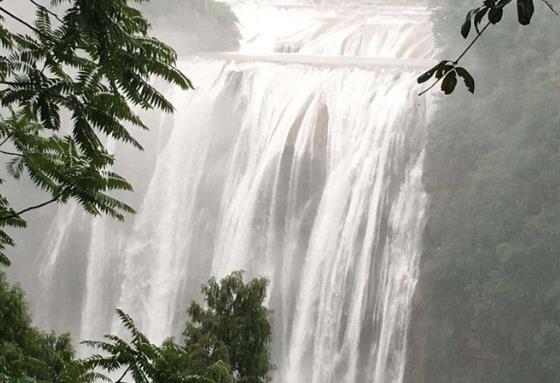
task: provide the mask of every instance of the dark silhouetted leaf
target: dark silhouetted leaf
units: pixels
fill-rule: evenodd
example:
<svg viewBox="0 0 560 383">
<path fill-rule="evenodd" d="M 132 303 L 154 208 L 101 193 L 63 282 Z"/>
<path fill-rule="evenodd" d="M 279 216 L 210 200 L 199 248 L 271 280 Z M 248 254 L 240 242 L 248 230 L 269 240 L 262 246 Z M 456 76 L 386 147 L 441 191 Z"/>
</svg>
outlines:
<svg viewBox="0 0 560 383">
<path fill-rule="evenodd" d="M 447 61 L 442 61 L 432 68 L 424 73 L 420 76 L 417 79 L 417 83 L 421 84 L 430 80 L 439 69 L 443 68 Z"/>
<path fill-rule="evenodd" d="M 470 92 L 474 94 L 475 88 L 475 81 L 471 74 L 464 68 L 463 67 L 459 67 L 455 69 L 457 73 L 461 78 L 463 78 L 465 85 L 469 91 Z"/>
<path fill-rule="evenodd" d="M 421 75 L 417 78 L 417 82 L 420 84 L 427 82 L 428 80 L 432 78 L 438 68 L 439 64 L 435 66 Z"/>
<path fill-rule="evenodd" d="M 467 38 L 470 32 L 472 24 L 472 17 L 476 10 L 472 10 L 467 14 L 466 19 L 462 26 L 461 31 L 461 35 L 465 38 Z"/>
<path fill-rule="evenodd" d="M 436 73 L 436 77 L 439 81 L 442 78 L 450 71 L 454 68 L 454 64 L 449 61 L 446 61 L 442 62 Z"/>
<path fill-rule="evenodd" d="M 484 17 L 487 13 L 489 9 L 488 7 L 482 7 L 480 8 L 479 8 L 475 16 L 474 23 L 478 34 L 480 34 L 480 30 L 479 26 L 481 23 Z"/>
<path fill-rule="evenodd" d="M 502 20 L 503 14 L 503 9 L 501 8 L 491 8 L 488 14 L 489 21 L 493 24 L 496 24 Z"/>
<path fill-rule="evenodd" d="M 518 17 L 519 21 L 522 25 L 526 25 L 530 24 L 530 22 L 534 13 L 534 5 L 533 0 L 517 0 L 518 13 Z"/>
<path fill-rule="evenodd" d="M 450 71 L 445 77 L 442 83 L 441 90 L 447 95 L 448 95 L 452 94 L 455 89 L 457 84 L 457 80 L 456 73 L 455 71 Z"/>
</svg>

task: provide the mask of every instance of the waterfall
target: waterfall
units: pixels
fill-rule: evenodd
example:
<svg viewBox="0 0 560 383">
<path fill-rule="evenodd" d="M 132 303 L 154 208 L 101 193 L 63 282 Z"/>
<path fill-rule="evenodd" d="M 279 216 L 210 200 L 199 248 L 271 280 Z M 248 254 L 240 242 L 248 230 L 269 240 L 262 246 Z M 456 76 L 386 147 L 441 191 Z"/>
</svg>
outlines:
<svg viewBox="0 0 560 383">
<path fill-rule="evenodd" d="M 404 371 L 411 300 L 416 284 L 427 198 L 422 185 L 424 131 L 429 114 L 429 100 L 416 96 L 415 78 L 434 53 L 428 11 L 423 5 L 384 5 L 370 1 L 330 2 L 231 0 L 244 37 L 240 51 L 187 58 L 180 65 L 196 84 L 196 92 L 184 93 L 172 90 L 169 94 L 178 112 L 160 122 L 165 134 L 154 133 L 154 163 L 137 170 L 148 180 L 137 214 L 125 227 L 105 218 L 87 220 L 77 208 L 61 209 L 50 230 L 53 234 L 43 248 L 41 289 L 45 303 L 57 270 L 72 254 L 67 244 L 77 225 L 84 225 L 81 268 L 79 337 L 92 339 L 121 329 L 111 313 L 118 306 L 134 316 L 140 328 L 155 342 L 180 334 L 190 300 L 199 298 L 200 285 L 211 276 L 221 277 L 236 270 L 244 270 L 247 277 L 265 275 L 271 281 L 267 304 L 272 311 L 273 333 L 274 382 L 292 383 L 401 383 Z M 41 324 L 53 325 L 45 313 Z"/>
</svg>

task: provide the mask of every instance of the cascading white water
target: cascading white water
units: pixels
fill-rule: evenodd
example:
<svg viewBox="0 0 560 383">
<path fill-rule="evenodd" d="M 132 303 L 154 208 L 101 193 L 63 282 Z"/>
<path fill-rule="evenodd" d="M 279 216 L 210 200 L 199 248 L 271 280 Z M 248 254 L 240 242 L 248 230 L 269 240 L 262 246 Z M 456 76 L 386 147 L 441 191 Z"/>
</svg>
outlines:
<svg viewBox="0 0 560 383">
<path fill-rule="evenodd" d="M 181 65 L 197 85 L 197 92 L 170 94 L 178 110 L 171 121 L 161 123 L 170 133 L 157 151 L 157 161 L 146 175 L 151 180 L 130 230 L 105 219 L 94 220 L 83 235 L 88 237 L 83 264 L 85 279 L 81 301 L 80 338 L 95 338 L 120 328 L 110 315 L 115 306 L 125 309 L 155 342 L 179 333 L 189 300 L 197 298 L 200 284 L 213 275 L 220 277 L 236 270 L 246 270 L 247 276 L 266 275 L 271 281 L 268 304 L 273 313 L 275 381 L 289 383 L 400 383 L 403 377 L 411 299 L 416 285 L 426 198 L 421 183 L 424 131 L 428 115 L 426 99 L 416 97 L 414 83 L 418 71 L 408 67 L 412 59 L 428 59 L 433 52 L 427 10 L 421 6 L 385 6 L 365 1 L 318 4 L 291 1 L 254 1 L 231 1 L 239 17 L 245 39 L 238 54 L 188 59 Z M 69 254 L 65 239 L 83 218 L 76 209 L 61 211 L 51 230 L 59 234 L 45 249 L 43 291 L 48 292 L 53 270 Z M 407 59 L 406 65 L 380 65 L 378 58 Z M 336 59 L 340 56 L 361 56 L 354 59 Z M 299 56 L 307 57 L 305 65 L 298 61 Z M 274 53 L 291 53 L 275 58 Z"/>
</svg>

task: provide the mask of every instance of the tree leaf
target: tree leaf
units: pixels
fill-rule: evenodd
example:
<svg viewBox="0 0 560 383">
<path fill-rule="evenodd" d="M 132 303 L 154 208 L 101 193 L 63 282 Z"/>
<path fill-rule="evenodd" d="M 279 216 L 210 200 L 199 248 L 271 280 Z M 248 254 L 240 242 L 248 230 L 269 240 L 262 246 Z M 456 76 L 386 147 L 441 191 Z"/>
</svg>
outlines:
<svg viewBox="0 0 560 383">
<path fill-rule="evenodd" d="M 457 83 L 457 75 L 455 71 L 450 71 L 445 77 L 442 83 L 441 90 L 447 95 L 448 95 L 452 94 L 456 87 Z"/>
<path fill-rule="evenodd" d="M 479 26 L 481 23 L 484 17 L 487 13 L 489 10 L 489 8 L 487 7 L 483 7 L 479 8 L 475 16 L 474 23 L 478 34 L 480 34 L 480 31 Z"/>
<path fill-rule="evenodd" d="M 417 82 L 420 84 L 424 83 L 431 79 L 437 71 L 445 65 L 446 61 L 442 61 L 432 68 L 427 71 L 417 78 Z"/>
<path fill-rule="evenodd" d="M 470 32 L 472 24 L 472 17 L 476 10 L 471 10 L 467 15 L 465 21 L 462 26 L 461 29 L 461 35 L 466 39 L 468 36 Z"/>
<path fill-rule="evenodd" d="M 496 24 L 500 22 L 502 20 L 503 14 L 503 9 L 501 8 L 491 8 L 488 14 L 489 21 L 493 24 Z"/>
<path fill-rule="evenodd" d="M 448 61 L 443 61 L 445 62 L 442 62 L 436 73 L 436 78 L 439 80 L 445 76 L 448 73 L 453 70 L 454 66 L 455 65 Z"/>
<path fill-rule="evenodd" d="M 533 0 L 517 0 L 518 13 L 518 17 L 520 24 L 525 25 L 526 25 L 530 24 L 532 17 L 534 13 L 534 5 Z"/>
<path fill-rule="evenodd" d="M 474 94 L 475 90 L 475 81 L 471 74 L 464 68 L 463 67 L 459 67 L 455 69 L 459 77 L 463 78 L 465 85 L 469 91 L 470 92 Z"/>
</svg>

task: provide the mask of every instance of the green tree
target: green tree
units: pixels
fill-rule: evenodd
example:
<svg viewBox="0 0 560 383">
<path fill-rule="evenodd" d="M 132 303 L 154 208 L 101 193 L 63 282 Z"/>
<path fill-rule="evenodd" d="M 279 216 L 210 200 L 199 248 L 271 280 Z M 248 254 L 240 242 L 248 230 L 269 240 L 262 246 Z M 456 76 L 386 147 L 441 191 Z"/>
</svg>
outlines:
<svg viewBox="0 0 560 383">
<path fill-rule="evenodd" d="M 168 339 L 160 346 L 151 343 L 147 337 L 137 328 L 132 318 L 120 310 L 116 310 L 124 327 L 129 331 L 130 341 L 113 335 L 107 336 L 105 341 L 86 341 L 85 344 L 103 351 L 103 355 L 94 355 L 83 362 L 86 370 L 101 369 L 111 373 L 121 370 L 120 378 L 115 382 L 120 382 L 128 376 L 132 377 L 136 383 L 162 382 L 171 383 L 231 383 L 229 366 L 220 360 L 200 368 L 196 363 L 197 356 L 186 349 L 177 345 L 172 339 Z"/>
<path fill-rule="evenodd" d="M 202 289 L 205 307 L 193 302 L 188 310 L 189 318 L 186 325 L 184 345 L 180 346 L 171 338 L 167 340 L 160 346 L 152 344 L 146 336 L 140 332 L 131 318 L 120 310 L 116 311 L 129 335 L 130 341 L 113 335 L 107 336 L 105 341 L 88 341 L 83 343 L 102 351 L 102 355 L 96 355 L 83 362 L 86 370 L 100 368 L 108 372 L 122 371 L 117 383 L 130 376 L 138 383 L 156 382 L 179 383 L 258 383 L 270 381 L 269 374 L 272 369 L 269 350 L 271 338 L 271 327 L 268 310 L 263 306 L 268 283 L 265 278 L 257 278 L 245 284 L 241 272 L 235 272 L 218 282 L 212 278 Z"/>
<path fill-rule="evenodd" d="M 7 283 L 4 273 L 0 272 L 0 382 L 21 383 L 50 383 L 54 382 L 65 383 L 90 382 L 98 375 L 84 366 L 76 360 L 70 337 L 66 334 L 58 336 L 53 333 L 44 333 L 32 326 L 23 292 L 20 288 L 11 286 Z"/>
<path fill-rule="evenodd" d="M 0 120 L 0 154 L 6 158 L 6 167 L 11 178 L 17 180 L 25 175 L 39 188 L 50 195 L 45 202 L 23 208 L 13 208 L 4 193 L 0 193 L 0 264 L 10 264 L 3 250 L 14 243 L 5 230 L 9 227 L 22 228 L 26 223 L 21 214 L 53 203 L 64 203 L 73 198 L 88 212 L 95 215 L 106 214 L 120 220 L 134 211 L 129 205 L 111 196 L 111 192 L 133 188 L 123 177 L 110 170 L 116 160 L 105 145 L 108 138 L 142 148 L 131 132 L 131 128 L 147 129 L 135 109 L 160 109 L 166 112 L 173 112 L 173 106 L 151 83 L 152 77 L 158 77 L 185 90 L 191 89 L 192 85 L 188 78 L 176 68 L 176 53 L 172 48 L 149 35 L 149 24 L 140 11 L 129 5 L 127 0 L 50 0 L 56 13 L 32 0 L 37 10 L 34 23 L 29 23 L 0 5 L 0 14 L 27 28 L 28 34 L 10 32 L 4 18 L 0 18 L 0 42 L 2 49 L 0 56 L 0 103 L 4 108 Z"/>
<path fill-rule="evenodd" d="M 135 383 L 163 382 L 168 383 L 232 383 L 237 382 L 258 383 L 268 381 L 272 366 L 269 359 L 269 346 L 271 338 L 271 327 L 267 309 L 263 306 L 267 285 L 266 279 L 258 278 L 244 284 L 242 276 L 238 271 L 218 282 L 212 279 L 202 288 L 207 309 L 193 302 L 189 310 L 189 319 L 185 333 L 185 344 L 179 345 L 170 337 L 160 346 L 153 344 L 136 326 L 132 318 L 121 310 L 116 311 L 127 333 L 125 337 L 109 335 L 102 341 L 86 341 L 82 343 L 102 352 L 84 360 L 76 359 L 69 335 L 46 334 L 33 327 L 22 289 L 7 284 L 4 273 L 0 273 L 0 382 L 21 383 L 86 383 L 110 379 L 101 373 L 119 375 L 115 382 L 120 383 L 131 377 Z"/>
<path fill-rule="evenodd" d="M 242 272 L 235 272 L 218 282 L 214 279 L 209 280 L 208 284 L 203 286 L 202 291 L 205 302 L 205 307 L 193 302 L 188 311 L 189 319 L 184 333 L 186 349 L 198 355 L 200 365 L 213 364 L 220 360 L 226 361 L 231 367 L 233 381 L 243 383 L 258 383 L 270 381 L 269 375 L 273 367 L 270 360 L 271 325 L 269 318 L 269 312 L 263 304 L 266 294 L 268 282 L 265 278 L 256 278 L 245 285 Z"/>
</svg>

